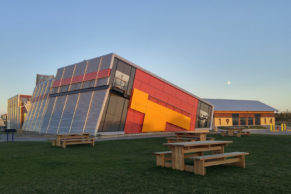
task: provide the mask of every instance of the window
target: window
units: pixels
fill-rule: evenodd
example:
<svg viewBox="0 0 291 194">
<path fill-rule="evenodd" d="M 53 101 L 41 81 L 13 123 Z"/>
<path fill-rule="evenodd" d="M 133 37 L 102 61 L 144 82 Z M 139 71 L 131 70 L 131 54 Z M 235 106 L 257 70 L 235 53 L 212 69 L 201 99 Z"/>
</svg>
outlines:
<svg viewBox="0 0 291 194">
<path fill-rule="evenodd" d="M 253 117 L 249 117 L 248 120 L 248 125 L 253 125 Z"/>
<path fill-rule="evenodd" d="M 246 118 L 245 117 L 241 117 L 240 120 L 240 125 L 246 125 Z"/>
<path fill-rule="evenodd" d="M 260 114 L 255 114 L 255 125 L 261 125 L 261 124 L 260 120 L 261 116 Z"/>
<path fill-rule="evenodd" d="M 209 128 L 210 126 L 211 121 L 211 117 L 212 109 L 210 105 L 207 105 L 207 104 L 200 101 L 199 101 L 198 105 L 197 114 L 196 124 L 196 128 Z"/>
<path fill-rule="evenodd" d="M 232 114 L 233 124 L 233 126 L 238 126 L 239 124 L 239 114 Z"/>
<path fill-rule="evenodd" d="M 128 83 L 129 79 L 129 75 L 128 75 L 117 70 L 116 71 L 114 81 L 113 86 L 123 90 L 126 90 L 127 88 Z"/>
</svg>

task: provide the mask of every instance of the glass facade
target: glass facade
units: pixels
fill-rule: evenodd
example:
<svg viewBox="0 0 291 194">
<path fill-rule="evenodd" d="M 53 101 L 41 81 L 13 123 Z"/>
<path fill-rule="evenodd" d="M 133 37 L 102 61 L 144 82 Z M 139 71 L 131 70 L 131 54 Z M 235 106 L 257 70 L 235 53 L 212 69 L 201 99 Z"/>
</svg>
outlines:
<svg viewBox="0 0 291 194">
<path fill-rule="evenodd" d="M 55 81 L 56 85 L 51 88 L 50 97 L 47 103 L 48 104 L 40 130 L 43 133 L 59 134 L 74 133 L 80 133 L 87 132 L 91 134 L 96 134 L 98 126 L 98 122 L 104 102 L 109 90 L 108 87 L 103 88 L 104 85 L 108 85 L 110 75 L 104 77 L 98 78 L 100 70 L 106 70 L 110 67 L 112 55 L 107 55 L 96 58 L 58 69 Z M 101 82 L 102 85 L 97 84 Z"/>
<path fill-rule="evenodd" d="M 239 124 L 239 114 L 232 114 L 233 126 L 238 126 Z"/>
<path fill-rule="evenodd" d="M 196 128 L 209 128 L 211 123 L 212 109 L 213 108 L 209 105 L 203 102 L 199 101 L 198 104 L 197 115 L 196 124 Z"/>
<path fill-rule="evenodd" d="M 100 126 L 98 131 L 102 132 L 106 132 L 123 131 L 125 123 L 127 112 L 129 104 L 129 96 L 132 90 L 135 73 L 135 68 L 128 64 L 120 60 L 115 60 L 114 63 L 112 72 L 110 80 L 110 83 L 112 83 L 112 89 L 110 90 L 110 94 L 107 100 L 105 108 L 102 117 Z"/>
<path fill-rule="evenodd" d="M 22 129 L 26 131 L 33 131 L 40 132 L 40 129 L 44 120 L 45 113 L 47 109 L 48 105 L 50 88 L 51 88 L 53 81 L 53 79 L 50 80 L 41 82 L 35 87 L 32 98 L 31 99 L 31 108 L 27 115 L 27 117 L 25 121 Z"/>
</svg>

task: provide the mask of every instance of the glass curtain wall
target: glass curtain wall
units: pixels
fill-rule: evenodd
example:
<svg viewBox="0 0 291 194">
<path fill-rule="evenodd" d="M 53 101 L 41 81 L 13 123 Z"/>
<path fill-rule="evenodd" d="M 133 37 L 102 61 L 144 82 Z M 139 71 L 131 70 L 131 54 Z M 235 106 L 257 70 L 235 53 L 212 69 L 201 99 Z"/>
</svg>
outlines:
<svg viewBox="0 0 291 194">
<path fill-rule="evenodd" d="M 203 102 L 199 101 L 198 103 L 197 114 L 196 124 L 196 128 L 209 128 L 211 123 L 212 109 L 213 108 L 209 105 Z"/>
</svg>

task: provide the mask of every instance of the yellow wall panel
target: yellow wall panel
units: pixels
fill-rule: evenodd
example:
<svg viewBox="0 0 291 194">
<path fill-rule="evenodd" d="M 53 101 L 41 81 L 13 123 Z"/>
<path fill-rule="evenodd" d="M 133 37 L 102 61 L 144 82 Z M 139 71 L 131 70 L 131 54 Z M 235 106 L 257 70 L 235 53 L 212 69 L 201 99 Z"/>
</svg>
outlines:
<svg viewBox="0 0 291 194">
<path fill-rule="evenodd" d="M 187 130 L 191 129 L 190 128 L 190 121 L 191 121 L 190 117 L 188 117 L 182 114 L 172 110 L 168 108 L 151 101 L 148 100 L 148 94 L 137 89 L 134 89 L 132 100 L 130 108 L 143 113 L 145 114 L 142 132 L 150 132 L 165 131 L 166 129 L 166 124 L 167 122 Z"/>
<path fill-rule="evenodd" d="M 272 125 L 270 124 L 274 125 L 275 123 L 275 118 L 273 117 L 261 117 L 261 125 Z"/>
<path fill-rule="evenodd" d="M 220 117 L 218 118 L 213 119 L 215 120 L 215 126 L 232 126 L 233 124 L 233 122 L 231 117 L 224 117 L 226 118 L 221 117 L 220 119 Z"/>
</svg>

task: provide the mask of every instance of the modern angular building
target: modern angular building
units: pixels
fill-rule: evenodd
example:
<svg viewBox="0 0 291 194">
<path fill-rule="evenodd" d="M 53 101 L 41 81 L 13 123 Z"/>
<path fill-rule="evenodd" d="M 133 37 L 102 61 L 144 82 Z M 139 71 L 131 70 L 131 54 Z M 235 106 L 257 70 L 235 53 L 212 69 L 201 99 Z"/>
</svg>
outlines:
<svg viewBox="0 0 291 194">
<path fill-rule="evenodd" d="M 54 79 L 54 75 L 45 75 L 37 74 L 36 81 L 36 85 L 40 84 L 41 82 L 45 82 L 50 80 L 53 79 Z"/>
<path fill-rule="evenodd" d="M 209 103 L 138 66 L 115 54 L 110 54 L 84 61 L 58 69 L 55 79 L 37 85 L 34 91 L 32 99 L 32 107 L 24 126 L 23 130 L 29 130 L 38 131 L 42 133 L 60 134 L 73 133 L 89 133 L 93 135 L 105 133 L 135 133 L 158 132 L 205 129 L 209 129 L 211 126 L 213 111 L 213 106 Z"/>
<path fill-rule="evenodd" d="M 245 125 L 251 126 L 266 125 L 275 124 L 275 113 L 277 110 L 265 104 L 258 101 L 246 100 L 238 100 L 216 99 L 203 99 L 215 106 L 214 115 L 214 127 L 225 126 L 247 126 Z"/>
<path fill-rule="evenodd" d="M 31 95 L 17 95 L 13 97 L 9 99 L 8 98 L 7 115 L 7 128 L 10 129 L 18 129 L 22 128 L 23 123 L 26 117 L 28 111 L 29 111 L 26 105 L 29 104 L 29 101 L 31 97 Z"/>
</svg>

